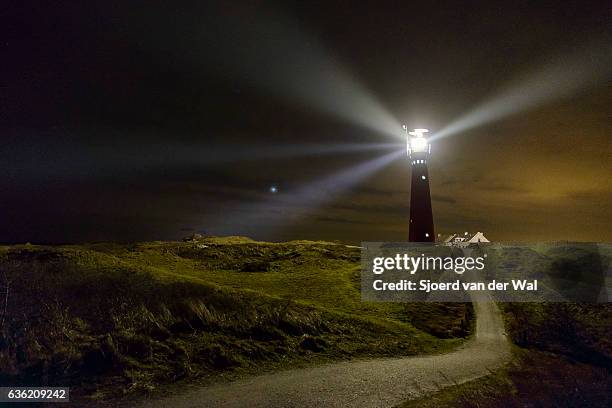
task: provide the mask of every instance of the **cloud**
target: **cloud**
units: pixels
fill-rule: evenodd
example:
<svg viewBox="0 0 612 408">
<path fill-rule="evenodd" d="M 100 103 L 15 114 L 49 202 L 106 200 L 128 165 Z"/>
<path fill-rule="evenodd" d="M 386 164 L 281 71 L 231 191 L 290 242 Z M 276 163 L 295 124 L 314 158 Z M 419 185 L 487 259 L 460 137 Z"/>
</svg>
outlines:
<svg viewBox="0 0 612 408">
<path fill-rule="evenodd" d="M 566 197 L 569 199 L 581 202 L 605 202 L 612 203 L 612 191 L 606 190 L 596 190 L 573 191 L 566 194 Z"/>
<path fill-rule="evenodd" d="M 321 216 L 316 218 L 317 221 L 329 223 L 355 224 L 370 224 L 370 222 L 354 219 L 347 218 L 338 216 Z"/>
<path fill-rule="evenodd" d="M 445 203 L 454 204 L 458 201 L 456 199 L 450 196 L 441 195 L 435 194 L 433 194 L 431 198 L 432 198 L 432 201 L 435 201 Z"/>
</svg>

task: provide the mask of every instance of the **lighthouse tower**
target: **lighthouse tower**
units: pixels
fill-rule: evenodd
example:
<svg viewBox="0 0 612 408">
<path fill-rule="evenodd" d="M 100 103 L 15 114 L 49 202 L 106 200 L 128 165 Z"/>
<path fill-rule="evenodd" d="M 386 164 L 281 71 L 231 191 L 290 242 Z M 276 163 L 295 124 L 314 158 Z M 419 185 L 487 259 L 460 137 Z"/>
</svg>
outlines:
<svg viewBox="0 0 612 408">
<path fill-rule="evenodd" d="M 426 129 L 415 129 L 409 133 L 405 125 L 404 128 L 407 134 L 407 150 L 411 165 L 411 194 L 410 205 L 409 242 L 434 242 L 435 240 L 428 171 L 427 164 L 430 153 L 430 144 L 423 135 L 429 131 Z"/>
</svg>

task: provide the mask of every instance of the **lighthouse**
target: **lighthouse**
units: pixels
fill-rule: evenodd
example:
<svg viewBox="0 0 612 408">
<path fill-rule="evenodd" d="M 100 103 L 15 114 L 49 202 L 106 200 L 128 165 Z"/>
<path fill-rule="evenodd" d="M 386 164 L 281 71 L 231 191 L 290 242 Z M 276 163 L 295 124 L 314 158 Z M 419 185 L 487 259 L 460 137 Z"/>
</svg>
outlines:
<svg viewBox="0 0 612 408">
<path fill-rule="evenodd" d="M 435 240 L 428 170 L 428 161 L 431 151 L 431 147 L 424 135 L 429 131 L 426 129 L 414 129 L 410 133 L 404 124 L 404 128 L 407 138 L 407 151 L 411 166 L 411 192 L 410 205 L 409 238 L 409 242 L 434 242 Z"/>
</svg>

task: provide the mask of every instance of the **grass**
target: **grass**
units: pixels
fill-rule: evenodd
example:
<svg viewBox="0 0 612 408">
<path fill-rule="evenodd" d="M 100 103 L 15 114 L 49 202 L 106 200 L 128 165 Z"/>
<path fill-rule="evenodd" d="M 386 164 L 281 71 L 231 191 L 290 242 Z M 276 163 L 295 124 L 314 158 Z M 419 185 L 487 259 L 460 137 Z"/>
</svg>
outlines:
<svg viewBox="0 0 612 408">
<path fill-rule="evenodd" d="M 612 407 L 612 378 L 610 374 L 612 367 L 612 340 L 609 335 L 612 324 L 612 307 L 610 303 L 547 303 L 500 303 L 508 334 L 514 345 L 514 360 L 505 368 L 483 378 L 444 389 L 437 393 L 404 403 L 403 408 L 455 407 L 466 408 L 490 407 Z M 493 262 L 515 274 L 530 273 L 559 280 L 557 288 L 566 289 L 567 282 L 586 281 L 592 283 L 593 293 L 584 293 L 590 301 L 597 299 L 598 289 L 606 285 L 607 272 L 612 255 L 609 245 L 585 243 L 552 243 L 519 250 L 510 246 L 502 248 Z"/>
<path fill-rule="evenodd" d="M 595 304 L 553 303 L 508 303 L 501 305 L 510 337 L 515 344 L 523 348 L 544 351 L 567 357 L 580 362 L 606 367 L 612 367 L 612 340 L 610 336 L 610 329 L 612 325 L 612 307 L 611 303 Z"/>
<path fill-rule="evenodd" d="M 216 381 L 221 377 L 344 359 L 442 352 L 455 346 L 469 333 L 470 305 L 361 303 L 359 289 L 359 249 L 321 242 L 260 243 L 240 238 L 216 238 L 187 243 L 164 242 L 46 247 L 29 245 L 5 247 L 0 251 L 0 284 L 9 287 L 8 307 L 0 332 L 0 383 L 20 385 L 70 385 L 74 396 L 88 400 L 100 400 L 158 390 L 168 384 L 189 380 Z"/>
<path fill-rule="evenodd" d="M 611 382 L 608 369 L 581 363 L 550 353 L 519 350 L 514 362 L 504 369 L 477 380 L 446 388 L 438 393 L 407 402 L 400 408 L 431 408 L 446 407 L 469 408 L 494 407 L 514 408 L 533 407 L 609 407 L 612 403 L 610 392 Z"/>
<path fill-rule="evenodd" d="M 510 338 L 516 346 L 514 361 L 505 368 L 480 379 L 444 389 L 433 395 L 429 395 L 403 404 L 401 408 L 457 407 L 461 408 L 498 407 L 605 407 L 612 406 L 612 379 L 610 372 L 612 365 L 609 331 L 612 324 L 612 309 L 609 303 L 600 304 L 544 303 L 500 303 Z"/>
</svg>

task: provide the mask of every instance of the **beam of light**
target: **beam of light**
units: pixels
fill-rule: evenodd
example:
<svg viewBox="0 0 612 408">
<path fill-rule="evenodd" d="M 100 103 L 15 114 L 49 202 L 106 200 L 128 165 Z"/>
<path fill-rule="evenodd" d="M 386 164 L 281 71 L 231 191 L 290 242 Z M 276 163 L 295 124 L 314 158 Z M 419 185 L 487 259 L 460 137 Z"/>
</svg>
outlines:
<svg viewBox="0 0 612 408">
<path fill-rule="evenodd" d="M 35 179 L 80 179 L 86 177 L 104 177 L 136 171 L 141 172 L 162 167 L 166 169 L 181 168 L 188 166 L 204 167 L 228 164 L 233 162 L 322 156 L 334 154 L 347 154 L 395 150 L 402 147 L 400 143 L 310 143 L 255 145 L 230 145 L 218 146 L 199 143 L 187 143 L 163 139 L 145 143 L 138 140 L 132 140 L 110 131 L 112 141 L 116 137 L 116 141 L 102 145 L 89 145 L 72 138 L 54 141 L 47 148 L 41 149 L 26 135 L 20 138 L 23 147 L 12 151 L 0 152 L 0 161 L 7 164 L 12 163 L 7 174 L 9 178 L 30 180 Z"/>
<path fill-rule="evenodd" d="M 171 58 L 181 61 L 183 69 L 194 69 L 224 77 L 234 83 L 238 81 L 267 93 L 278 96 L 290 102 L 301 104 L 311 109 L 396 138 L 401 125 L 370 91 L 354 77 L 336 57 L 317 41 L 316 37 L 307 33 L 300 28 L 300 21 L 278 12 L 259 7 L 243 9 L 222 7 L 213 11 L 201 10 L 192 17 L 195 21 L 176 28 L 175 35 L 170 38 L 160 37 L 149 31 L 140 32 L 138 44 L 147 44 L 150 51 L 166 59 Z M 164 25 L 168 22 L 155 20 L 150 25 Z M 198 31 L 189 27 L 202 27 Z"/>
<path fill-rule="evenodd" d="M 115 161 L 118 166 L 124 163 L 138 164 L 139 167 L 154 167 L 161 164 L 165 165 L 184 166 L 188 165 L 203 166 L 226 164 L 236 162 L 323 156 L 334 154 L 346 154 L 394 150 L 401 147 L 401 143 L 334 143 L 324 144 L 304 143 L 265 145 L 256 145 L 205 146 L 198 144 L 193 145 L 172 143 L 163 145 L 151 145 L 138 148 L 133 146 L 118 150 L 114 145 L 113 151 L 108 151 L 105 156 Z M 131 152 L 125 155 L 124 151 Z"/>
<path fill-rule="evenodd" d="M 339 118 L 386 135 L 397 137 L 400 124 L 382 105 L 341 63 L 313 38 L 299 28 L 299 23 L 279 14 L 260 16 L 246 23 L 228 25 L 235 34 L 232 41 L 223 45 L 221 51 L 223 66 L 226 72 L 232 72 L 255 87 L 280 96 L 290 101 L 296 101 L 310 108 Z"/>
<path fill-rule="evenodd" d="M 335 154 L 347 154 L 371 151 L 395 150 L 403 145 L 396 143 L 341 143 L 319 144 L 306 144 L 299 143 L 289 145 L 255 146 L 241 148 L 225 149 L 216 151 L 214 155 L 207 155 L 207 163 L 214 164 L 242 160 L 257 160 L 281 158 L 293 158 L 313 156 L 321 156 Z M 201 160 L 202 156 L 200 156 L 193 159 Z"/>
<path fill-rule="evenodd" d="M 549 59 L 549 62 L 538 69 L 524 75 L 507 84 L 497 94 L 437 132 L 429 139 L 432 141 L 454 135 L 539 106 L 560 99 L 570 96 L 580 91 L 588 88 L 608 78 L 612 70 L 612 49 L 608 43 L 595 42 L 584 47 L 580 53 L 571 56 L 565 55 Z"/>
<path fill-rule="evenodd" d="M 248 232 L 255 234 L 261 234 L 264 230 L 266 235 L 277 235 L 278 231 L 286 226 L 299 220 L 309 213 L 347 192 L 352 187 L 404 155 L 403 150 L 397 150 L 379 157 L 358 164 L 327 177 L 312 182 L 302 187 L 286 193 L 279 192 L 270 199 L 264 200 L 255 204 L 246 204 L 224 214 L 218 214 L 215 218 L 218 222 L 204 229 L 215 234 L 234 234 Z"/>
</svg>

